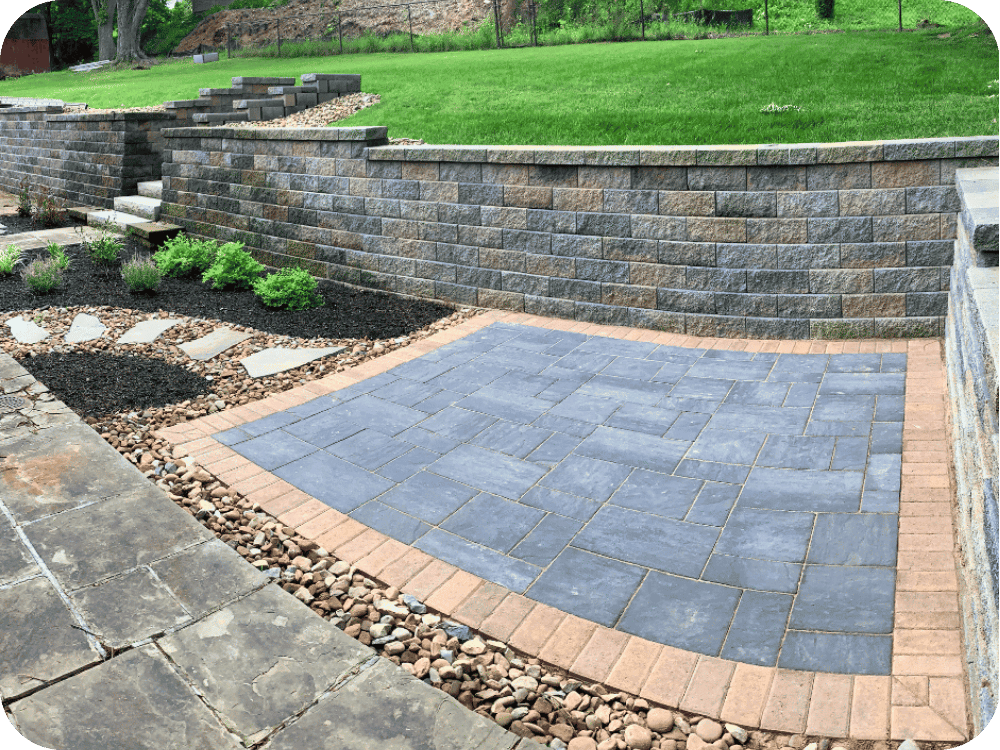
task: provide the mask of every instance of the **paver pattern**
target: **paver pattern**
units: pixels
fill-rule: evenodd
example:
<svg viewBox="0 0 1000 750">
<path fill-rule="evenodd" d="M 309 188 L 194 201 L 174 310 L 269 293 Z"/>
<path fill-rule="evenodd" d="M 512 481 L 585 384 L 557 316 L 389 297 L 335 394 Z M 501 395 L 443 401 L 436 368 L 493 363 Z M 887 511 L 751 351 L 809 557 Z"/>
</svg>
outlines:
<svg viewBox="0 0 1000 750">
<path fill-rule="evenodd" d="M 379 532 L 517 593 L 584 619 L 666 645 L 752 665 L 824 672 L 881 675 L 891 674 L 906 353 L 798 354 L 693 349 L 496 322 L 485 329 L 349 387 L 214 436 L 218 441 L 290 484 Z"/>
</svg>

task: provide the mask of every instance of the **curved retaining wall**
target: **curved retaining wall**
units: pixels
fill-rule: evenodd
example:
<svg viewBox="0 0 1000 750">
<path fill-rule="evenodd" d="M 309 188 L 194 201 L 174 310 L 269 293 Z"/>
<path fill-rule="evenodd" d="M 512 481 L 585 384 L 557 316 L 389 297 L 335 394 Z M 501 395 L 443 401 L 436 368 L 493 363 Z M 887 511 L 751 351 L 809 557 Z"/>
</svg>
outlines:
<svg viewBox="0 0 1000 750">
<path fill-rule="evenodd" d="M 694 147 L 522 147 L 386 146 L 386 127 L 289 129 L 217 128 L 165 129 L 163 217 L 198 235 L 242 242 L 270 266 L 302 265 L 316 276 L 463 304 L 697 335 L 783 339 L 942 335 L 959 203 L 953 180 L 957 168 L 997 165 L 997 136 L 856 143 Z"/>
</svg>

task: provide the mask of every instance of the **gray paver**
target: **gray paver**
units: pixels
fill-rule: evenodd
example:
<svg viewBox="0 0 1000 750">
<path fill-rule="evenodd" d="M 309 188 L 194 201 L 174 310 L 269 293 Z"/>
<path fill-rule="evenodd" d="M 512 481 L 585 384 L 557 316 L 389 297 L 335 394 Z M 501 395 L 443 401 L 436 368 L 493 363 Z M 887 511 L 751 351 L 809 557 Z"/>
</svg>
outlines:
<svg viewBox="0 0 1000 750">
<path fill-rule="evenodd" d="M 97 317 L 84 313 L 80 313 L 74 317 L 70 328 L 65 335 L 64 339 L 66 343 L 81 343 L 97 339 L 101 337 L 107 328 Z"/>
<path fill-rule="evenodd" d="M 193 624 L 159 640 L 158 644 L 190 681 L 198 686 L 208 704 L 216 709 L 241 735 L 252 736 L 271 729 L 291 715 L 305 708 L 349 671 L 370 658 L 373 652 L 342 633 L 306 607 L 288 606 L 291 595 L 275 587 L 269 586 Z M 230 644 L 240 643 L 238 659 Z"/>
<path fill-rule="evenodd" d="M 0 521 L 0 584 L 8 583 L 36 575 L 41 572 L 34 560 L 14 530 L 4 521 Z"/>
<path fill-rule="evenodd" d="M 439 529 L 433 529 L 414 543 L 415 547 L 437 558 L 506 587 L 515 593 L 521 593 L 541 574 L 541 569 L 535 566 L 466 540 L 458 536 Z"/>
<path fill-rule="evenodd" d="M 73 626 L 78 625 L 47 578 L 38 577 L 0 590 L 0 694 L 6 700 L 13 699 L 69 672 L 100 661 L 100 657 L 90 646 L 83 632 Z"/>
<path fill-rule="evenodd" d="M 303 746 L 322 750 L 381 750 L 386 747 L 404 750 L 512 750 L 518 738 L 488 719 L 471 714 L 446 693 L 432 688 L 385 661 L 380 662 L 310 707 L 298 721 L 278 731 L 263 750 L 300 750 Z"/>
<path fill-rule="evenodd" d="M 781 594 L 756 591 L 745 591 L 742 595 L 734 618 L 720 655 L 723 658 L 768 667 L 776 662 L 781 644 L 781 638 L 792 602 L 792 597 Z"/>
<path fill-rule="evenodd" d="M 268 376 L 304 365 L 317 359 L 344 351 L 345 347 L 306 348 L 294 349 L 279 347 L 273 347 L 255 353 L 245 358 L 240 361 L 249 376 L 254 378 Z"/>
<path fill-rule="evenodd" d="M 137 323 L 122 335 L 117 341 L 118 344 L 127 344 L 150 343 L 171 327 L 181 322 L 179 319 L 174 319 L 154 318 Z"/>
<path fill-rule="evenodd" d="M 30 344 L 37 343 L 49 337 L 49 332 L 31 321 L 26 320 L 20 316 L 18 316 L 7 321 L 6 325 L 10 328 L 11 334 L 19 343 Z"/>
<path fill-rule="evenodd" d="M 224 327 L 215 330 L 203 337 L 180 345 L 179 348 L 188 356 L 196 360 L 203 361 L 211 359 L 245 340 L 250 338 L 250 334 L 239 332 Z"/>
<path fill-rule="evenodd" d="M 469 541 L 503 552 L 508 552 L 537 525 L 544 515 L 542 511 L 521 505 L 487 493 L 481 493 L 472 499 L 442 524 L 441 528 L 451 532 Z"/>
<path fill-rule="evenodd" d="M 289 482 L 338 511 L 348 513 L 364 503 L 380 495 L 393 486 L 393 482 L 321 451 L 317 451 L 280 467 L 273 472 L 276 476 Z"/>
<path fill-rule="evenodd" d="M 125 747 L 137 750 L 236 750 L 242 746 L 238 738 L 226 729 L 179 676 L 174 673 L 164 657 L 151 645 L 127 653 L 12 704 L 12 712 L 24 737 L 42 747 L 91 749 Z M 81 731 L 91 727 L 97 729 L 93 733 Z"/>
<path fill-rule="evenodd" d="M 865 675 L 884 675 L 891 673 L 892 651 L 892 637 L 887 635 L 866 635 L 807 632 L 788 630 L 778 664 L 783 669 Z"/>
</svg>

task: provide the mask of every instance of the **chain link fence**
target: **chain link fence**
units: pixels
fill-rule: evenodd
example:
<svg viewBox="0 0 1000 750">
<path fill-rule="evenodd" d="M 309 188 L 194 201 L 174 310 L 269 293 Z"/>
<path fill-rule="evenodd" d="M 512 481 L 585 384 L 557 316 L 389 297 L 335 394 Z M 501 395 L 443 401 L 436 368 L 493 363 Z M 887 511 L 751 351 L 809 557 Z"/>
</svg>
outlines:
<svg viewBox="0 0 1000 750">
<path fill-rule="evenodd" d="M 945 29 L 977 23 L 979 16 L 964 6 L 943 0 L 836 0 L 818 4 L 813 0 L 721 0 L 732 9 L 702 8 L 702 0 L 482 0 L 417 0 L 413 2 L 383 4 L 287 18 L 275 17 L 227 23 L 216 51 L 225 49 L 230 56 L 295 56 L 387 51 L 438 51 L 452 49 L 506 48 L 592 41 L 687 38 L 869 30 Z M 821 17 L 820 4 L 830 8 L 830 18 Z"/>
</svg>

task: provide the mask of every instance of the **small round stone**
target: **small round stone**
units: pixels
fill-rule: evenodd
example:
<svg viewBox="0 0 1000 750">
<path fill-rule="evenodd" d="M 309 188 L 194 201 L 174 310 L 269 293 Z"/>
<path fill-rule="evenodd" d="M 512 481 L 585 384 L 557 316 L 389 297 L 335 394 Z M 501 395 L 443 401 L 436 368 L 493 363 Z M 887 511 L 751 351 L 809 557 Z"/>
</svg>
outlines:
<svg viewBox="0 0 1000 750">
<path fill-rule="evenodd" d="M 625 728 L 623 736 L 625 742 L 630 750 L 649 750 L 652 746 L 652 735 L 649 729 L 637 724 L 631 724 Z"/>
<path fill-rule="evenodd" d="M 724 732 L 723 727 L 718 723 L 710 719 L 702 719 L 698 724 L 695 731 L 699 737 L 709 744 L 713 743 L 721 738 Z"/>
<path fill-rule="evenodd" d="M 568 743 L 568 746 L 567 750 L 597 750 L 597 743 L 592 737 L 576 737 Z"/>
<path fill-rule="evenodd" d="M 647 726 L 651 731 L 659 733 L 667 733 L 674 727 L 674 717 L 671 711 L 661 708 L 653 708 L 648 713 L 646 719 Z"/>
</svg>

